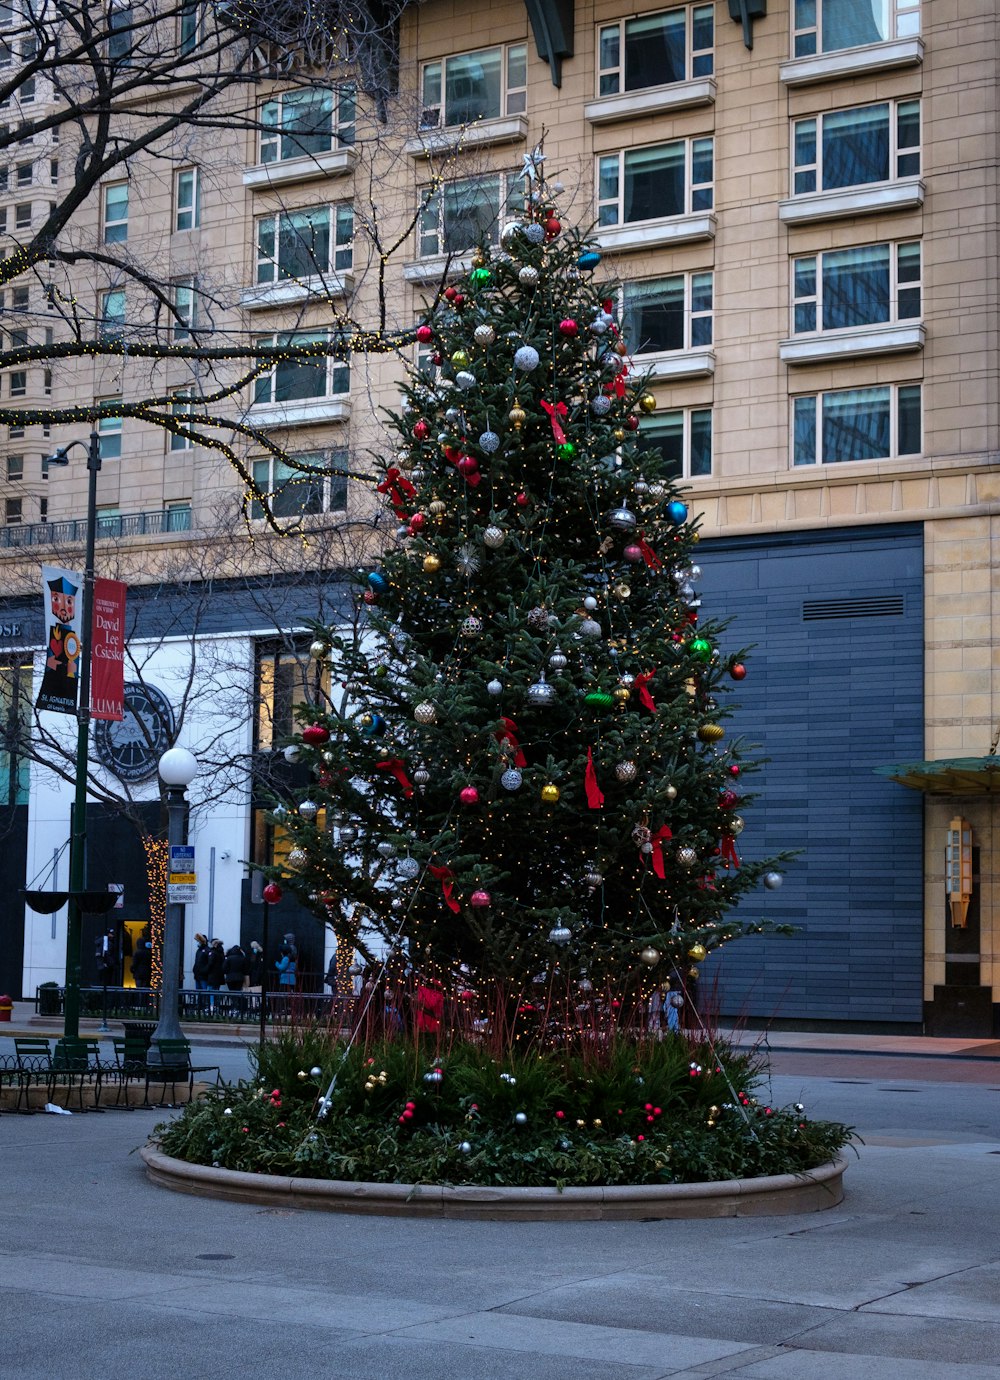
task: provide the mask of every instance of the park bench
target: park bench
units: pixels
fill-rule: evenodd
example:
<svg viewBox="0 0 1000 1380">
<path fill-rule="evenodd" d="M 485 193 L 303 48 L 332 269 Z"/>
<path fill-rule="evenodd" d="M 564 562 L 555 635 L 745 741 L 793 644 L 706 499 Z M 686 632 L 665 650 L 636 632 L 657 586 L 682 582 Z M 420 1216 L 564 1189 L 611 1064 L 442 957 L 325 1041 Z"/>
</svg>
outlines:
<svg viewBox="0 0 1000 1380">
<path fill-rule="evenodd" d="M 201 1066 L 192 1064 L 190 1043 L 185 1039 L 160 1039 L 152 1041 L 159 1052 L 159 1059 L 155 1062 L 146 1061 L 144 1105 L 149 1105 L 149 1088 L 151 1083 L 159 1083 L 162 1087 L 160 1106 L 165 1105 L 167 1084 L 171 1085 L 171 1102 L 176 1101 L 176 1085 L 187 1081 L 190 1101 L 193 1097 L 193 1087 L 196 1075 L 214 1073 L 217 1087 L 221 1082 L 221 1071 L 219 1066 Z"/>
</svg>

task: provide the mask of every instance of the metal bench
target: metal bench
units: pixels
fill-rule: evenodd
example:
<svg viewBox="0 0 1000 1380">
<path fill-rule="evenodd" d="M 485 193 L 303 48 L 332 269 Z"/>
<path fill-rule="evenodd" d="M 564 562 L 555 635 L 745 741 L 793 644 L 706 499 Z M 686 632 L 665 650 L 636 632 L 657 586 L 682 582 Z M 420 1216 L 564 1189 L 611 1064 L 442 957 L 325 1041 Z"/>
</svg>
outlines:
<svg viewBox="0 0 1000 1380">
<path fill-rule="evenodd" d="M 171 1085 L 171 1104 L 176 1101 L 176 1084 L 187 1081 L 190 1101 L 193 1097 L 193 1086 L 196 1075 L 215 1072 L 217 1087 L 221 1082 L 221 1071 L 219 1066 L 197 1066 L 192 1063 L 190 1043 L 185 1039 L 160 1039 L 152 1041 L 160 1056 L 154 1063 L 147 1060 L 145 1070 L 145 1088 L 144 1105 L 149 1105 L 149 1087 L 151 1082 L 162 1084 L 160 1106 L 167 1105 L 165 1101 L 167 1084 Z"/>
</svg>

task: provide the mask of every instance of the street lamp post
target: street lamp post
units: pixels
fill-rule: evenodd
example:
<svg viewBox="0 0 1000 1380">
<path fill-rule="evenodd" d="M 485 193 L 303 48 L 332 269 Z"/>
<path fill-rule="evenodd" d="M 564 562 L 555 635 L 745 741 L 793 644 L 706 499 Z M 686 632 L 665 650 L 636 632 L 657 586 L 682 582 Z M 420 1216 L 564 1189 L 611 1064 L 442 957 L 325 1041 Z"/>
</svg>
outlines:
<svg viewBox="0 0 1000 1380">
<path fill-rule="evenodd" d="M 148 1063 L 161 1062 L 157 1040 L 179 1040 L 184 1039 L 178 1016 L 179 976 L 185 911 L 183 902 L 172 902 L 168 899 L 165 910 L 161 963 L 161 979 L 158 1023 L 151 1038 Z M 198 761 L 188 749 L 173 747 L 159 758 L 159 775 L 167 788 L 168 848 L 186 843 L 187 832 L 186 825 L 187 804 L 185 790 L 197 773 Z"/>
<path fill-rule="evenodd" d="M 97 506 L 97 476 L 101 468 L 100 437 L 95 427 L 91 432 L 88 442 L 73 441 L 55 451 L 46 461 L 48 466 L 68 464 L 68 453 L 75 446 L 87 446 L 88 493 L 83 598 L 81 618 L 82 642 L 79 677 L 78 722 L 75 768 L 75 793 L 69 855 L 69 896 L 67 914 L 66 966 L 64 989 L 64 1041 L 76 1041 L 79 1037 L 82 912 L 80 897 L 85 888 L 86 870 L 86 821 L 90 712 L 91 650 Z"/>
</svg>

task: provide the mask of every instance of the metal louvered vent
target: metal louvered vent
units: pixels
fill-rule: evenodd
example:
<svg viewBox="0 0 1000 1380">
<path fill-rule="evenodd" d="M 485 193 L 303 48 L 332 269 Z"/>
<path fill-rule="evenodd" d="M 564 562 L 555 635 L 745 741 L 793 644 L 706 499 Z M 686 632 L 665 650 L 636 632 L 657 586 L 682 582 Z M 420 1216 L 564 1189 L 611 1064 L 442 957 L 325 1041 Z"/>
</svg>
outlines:
<svg viewBox="0 0 1000 1380">
<path fill-rule="evenodd" d="M 847 598 L 804 600 L 802 608 L 803 621 L 809 621 L 852 618 L 902 616 L 905 611 L 905 596 L 901 594 Z"/>
</svg>

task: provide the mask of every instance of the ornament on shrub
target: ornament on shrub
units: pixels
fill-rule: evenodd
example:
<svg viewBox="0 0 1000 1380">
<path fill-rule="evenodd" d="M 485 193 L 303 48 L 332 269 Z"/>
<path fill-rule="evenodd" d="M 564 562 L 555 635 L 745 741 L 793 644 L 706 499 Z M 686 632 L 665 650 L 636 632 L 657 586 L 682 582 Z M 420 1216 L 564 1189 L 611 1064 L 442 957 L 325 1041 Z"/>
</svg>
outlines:
<svg viewBox="0 0 1000 1380">
<path fill-rule="evenodd" d="M 628 784 L 634 781 L 637 775 L 637 767 L 635 762 L 630 760 L 623 760 L 616 764 L 615 770 L 615 774 L 618 780 L 624 784 Z"/>
<path fill-rule="evenodd" d="M 661 954 L 659 950 L 652 946 L 645 946 L 640 952 L 639 956 L 642 963 L 647 966 L 652 967 L 659 963 L 661 958 Z"/>
<path fill-rule="evenodd" d="M 503 544 L 506 538 L 506 534 L 504 530 L 495 524 L 490 524 L 485 529 L 483 535 L 483 540 L 484 544 L 488 549 L 495 550 L 500 548 Z"/>
<path fill-rule="evenodd" d="M 300 761 L 302 754 L 301 747 L 297 744 L 290 744 L 283 749 L 283 756 L 288 763 L 294 764 Z"/>
<path fill-rule="evenodd" d="M 310 644 L 309 653 L 311 659 L 318 661 L 323 659 L 329 650 L 328 644 L 319 640 L 315 640 Z"/>
<path fill-rule="evenodd" d="M 441 560 L 437 555 L 430 553 L 423 558 L 422 567 L 426 574 L 435 574 L 440 570 L 441 564 Z"/>
<path fill-rule="evenodd" d="M 551 943 L 562 946 L 568 944 L 572 938 L 572 931 L 566 926 L 562 924 L 557 924 L 549 931 L 548 938 Z"/>
<path fill-rule="evenodd" d="M 473 333 L 473 338 L 475 343 L 483 349 L 493 344 L 496 338 L 493 326 L 487 323 L 482 323 L 476 327 Z"/>
<path fill-rule="evenodd" d="M 498 679 L 494 678 L 487 682 L 486 690 L 491 696 L 496 697 L 500 696 L 503 692 L 503 683 Z"/>
<path fill-rule="evenodd" d="M 600 264 L 602 256 L 597 250 L 587 250 L 580 254 L 577 260 L 577 267 L 584 271 L 592 271 Z"/>
<path fill-rule="evenodd" d="M 722 725 L 711 723 L 707 723 L 700 726 L 697 731 L 697 735 L 700 741 L 709 744 L 720 741 L 725 735 L 725 730 Z"/>
<path fill-rule="evenodd" d="M 764 874 L 763 879 L 763 883 L 766 888 L 770 890 L 775 890 L 781 887 L 783 879 L 780 873 L 772 871 Z"/>
<path fill-rule="evenodd" d="M 740 662 L 735 662 L 730 666 L 729 671 L 730 677 L 736 681 L 741 681 L 745 678 L 747 673 L 746 666 Z"/>
<path fill-rule="evenodd" d="M 517 790 L 521 787 L 523 779 L 521 772 L 515 768 L 509 768 L 502 773 L 500 780 L 502 785 L 505 790 L 512 792 Z"/>
<path fill-rule="evenodd" d="M 419 876 L 421 868 L 418 860 L 408 855 L 400 859 L 397 866 L 398 875 L 404 880 L 414 880 Z"/>
<path fill-rule="evenodd" d="M 538 270 L 531 266 L 526 266 L 521 268 L 518 274 L 518 280 L 521 286 L 529 289 L 533 288 L 537 285 L 539 277 Z"/>
<path fill-rule="evenodd" d="M 676 856 L 678 864 L 685 869 L 691 869 L 698 863 L 698 855 L 696 850 L 692 846 L 685 845 L 678 848 Z"/>
<path fill-rule="evenodd" d="M 470 895 L 470 906 L 476 909 L 483 909 L 488 908 L 491 904 L 492 899 L 490 893 L 483 889 L 477 889 Z"/>
<path fill-rule="evenodd" d="M 470 785 L 462 788 L 459 794 L 459 800 L 463 806 L 471 807 L 478 804 L 480 798 L 478 789 L 474 786 Z"/>
<path fill-rule="evenodd" d="M 461 625 L 461 632 L 462 636 L 468 639 L 473 639 L 477 638 L 481 635 L 483 628 L 483 624 L 481 619 L 475 616 L 470 615 L 464 619 Z"/>
<path fill-rule="evenodd" d="M 293 847 L 286 856 L 286 866 L 295 871 L 300 871 L 308 865 L 309 857 L 305 849 L 298 847 Z"/>
<path fill-rule="evenodd" d="M 611 410 L 612 402 L 610 398 L 603 394 L 593 398 L 590 405 L 592 414 L 596 417 L 600 418 L 608 415 Z"/>
<path fill-rule="evenodd" d="M 475 375 L 465 370 L 460 370 L 455 377 L 455 382 L 458 388 L 464 391 L 468 391 L 475 387 L 477 382 Z"/>
<path fill-rule="evenodd" d="M 537 682 L 528 687 L 527 698 L 530 705 L 537 707 L 547 708 L 553 704 L 557 697 L 556 689 L 547 682 L 543 673 Z"/>
<path fill-rule="evenodd" d="M 625 507 L 620 507 L 610 511 L 607 516 L 608 524 L 617 531 L 633 531 L 638 523 L 635 513 Z"/>
<path fill-rule="evenodd" d="M 553 783 L 546 783 L 541 789 L 540 794 L 542 802 L 546 804 L 554 804 L 559 801 L 561 794 L 559 787 Z"/>
</svg>

